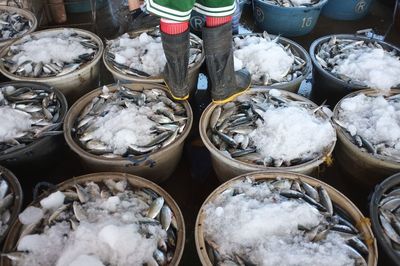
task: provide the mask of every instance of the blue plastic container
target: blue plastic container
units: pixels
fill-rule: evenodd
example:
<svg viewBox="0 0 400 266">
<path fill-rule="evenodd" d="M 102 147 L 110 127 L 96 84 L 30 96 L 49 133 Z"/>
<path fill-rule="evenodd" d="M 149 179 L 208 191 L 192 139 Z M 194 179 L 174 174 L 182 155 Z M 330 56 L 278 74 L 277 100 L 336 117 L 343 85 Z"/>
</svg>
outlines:
<svg viewBox="0 0 400 266">
<path fill-rule="evenodd" d="M 368 14 L 374 0 L 328 0 L 328 3 L 323 7 L 322 11 L 322 15 L 333 19 L 340 20 L 355 20 L 363 18 L 364 16 Z"/>
<path fill-rule="evenodd" d="M 283 7 L 267 3 L 260 0 L 253 0 L 253 15 L 257 26 L 261 29 L 274 34 L 280 34 L 284 36 L 298 36 L 305 35 L 312 31 L 316 24 L 322 8 L 327 2 L 327 0 L 322 0 L 318 3 L 310 7 Z"/>
</svg>

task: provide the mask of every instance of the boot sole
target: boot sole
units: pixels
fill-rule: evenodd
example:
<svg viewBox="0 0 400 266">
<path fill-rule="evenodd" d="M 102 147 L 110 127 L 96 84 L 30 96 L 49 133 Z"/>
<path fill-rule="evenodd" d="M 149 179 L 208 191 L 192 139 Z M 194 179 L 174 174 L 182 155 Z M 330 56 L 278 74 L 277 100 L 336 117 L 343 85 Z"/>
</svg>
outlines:
<svg viewBox="0 0 400 266">
<path fill-rule="evenodd" d="M 218 105 L 233 101 L 235 98 L 241 95 L 250 89 L 250 85 L 245 89 L 244 90 L 232 95 L 225 99 L 221 100 L 212 100 L 213 104 L 217 104 Z"/>
<path fill-rule="evenodd" d="M 165 81 L 164 83 L 167 88 L 169 93 L 174 100 L 179 101 L 183 101 L 188 99 L 189 98 L 189 94 L 182 97 L 178 97 L 173 94 L 171 90 L 166 83 Z"/>
</svg>

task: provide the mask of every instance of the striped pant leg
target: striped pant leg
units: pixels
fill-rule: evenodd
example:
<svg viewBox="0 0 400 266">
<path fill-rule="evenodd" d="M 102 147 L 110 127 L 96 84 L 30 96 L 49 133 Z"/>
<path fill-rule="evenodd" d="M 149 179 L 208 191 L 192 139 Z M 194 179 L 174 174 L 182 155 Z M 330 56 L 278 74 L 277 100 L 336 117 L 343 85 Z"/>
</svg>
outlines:
<svg viewBox="0 0 400 266">
<path fill-rule="evenodd" d="M 149 12 L 163 18 L 181 22 L 188 21 L 195 2 L 195 0 L 146 0 L 146 7 Z"/>
<path fill-rule="evenodd" d="M 233 0 L 196 0 L 196 2 L 193 9 L 198 12 L 206 16 L 215 17 L 222 17 L 234 15 L 233 14 L 236 8 L 235 1 Z"/>
</svg>

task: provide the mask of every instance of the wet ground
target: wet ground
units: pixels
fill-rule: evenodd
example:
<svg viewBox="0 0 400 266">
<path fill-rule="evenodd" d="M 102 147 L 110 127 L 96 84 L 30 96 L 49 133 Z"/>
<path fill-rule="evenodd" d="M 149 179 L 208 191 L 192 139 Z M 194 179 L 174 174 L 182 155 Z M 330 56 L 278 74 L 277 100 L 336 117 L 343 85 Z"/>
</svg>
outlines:
<svg viewBox="0 0 400 266">
<path fill-rule="evenodd" d="M 199 89 L 191 103 L 194 112 L 195 118 L 191 135 L 187 140 L 183 155 L 178 167 L 169 180 L 161 185 L 177 202 L 184 215 L 186 226 L 186 243 L 181 265 L 200 265 L 194 243 L 194 226 L 198 210 L 205 199 L 216 187 L 220 185 L 211 166 L 210 158 L 207 150 L 203 145 L 198 132 L 197 124 L 199 117 L 209 100 L 206 90 L 206 84 L 204 80 L 199 85 Z M 388 32 L 386 40 L 400 47 L 400 32 L 393 29 L 388 31 L 391 21 L 392 13 L 392 8 L 376 1 L 369 15 L 362 20 L 349 22 L 332 20 L 324 17 L 320 18 L 316 27 L 312 33 L 306 36 L 291 38 L 308 50 L 312 41 L 321 36 L 334 33 L 353 33 L 361 29 L 372 28 L 378 34 L 383 35 Z M 32 199 L 34 186 L 40 181 L 50 182 L 54 184 L 66 179 L 88 173 L 81 165 L 77 158 L 64 143 L 62 148 L 56 157 L 50 159 L 42 165 L 13 169 L 21 181 L 25 195 L 24 201 L 27 205 Z M 372 189 L 366 189 L 355 183 L 335 163 L 330 167 L 325 169 L 319 174 L 318 178 L 332 185 L 353 201 L 366 216 L 367 214 L 368 198 Z M 107 6 L 98 12 L 96 26 L 88 25 L 83 27 L 95 30 L 101 35 L 109 37 L 116 32 L 115 18 L 107 16 Z M 252 23 L 251 11 L 248 7 L 242 17 L 243 26 L 259 33 Z M 99 83 L 106 84 L 113 82 L 111 75 L 104 70 Z M 310 80 L 302 85 L 300 93 L 309 97 L 311 89 Z M 389 265 L 384 259 L 383 254 L 380 254 L 379 265 Z M 84 22 L 85 14 L 81 14 L 75 18 Z"/>
</svg>

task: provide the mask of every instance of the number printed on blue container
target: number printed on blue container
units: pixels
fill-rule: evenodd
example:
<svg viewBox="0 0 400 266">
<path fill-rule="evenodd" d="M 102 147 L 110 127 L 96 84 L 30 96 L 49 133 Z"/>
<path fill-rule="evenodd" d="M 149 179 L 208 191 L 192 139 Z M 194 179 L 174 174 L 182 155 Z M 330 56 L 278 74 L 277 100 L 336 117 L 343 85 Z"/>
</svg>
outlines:
<svg viewBox="0 0 400 266">
<path fill-rule="evenodd" d="M 302 20 L 302 26 L 301 26 L 302 28 L 309 27 L 312 25 L 313 18 L 311 17 L 304 17 Z"/>
</svg>

